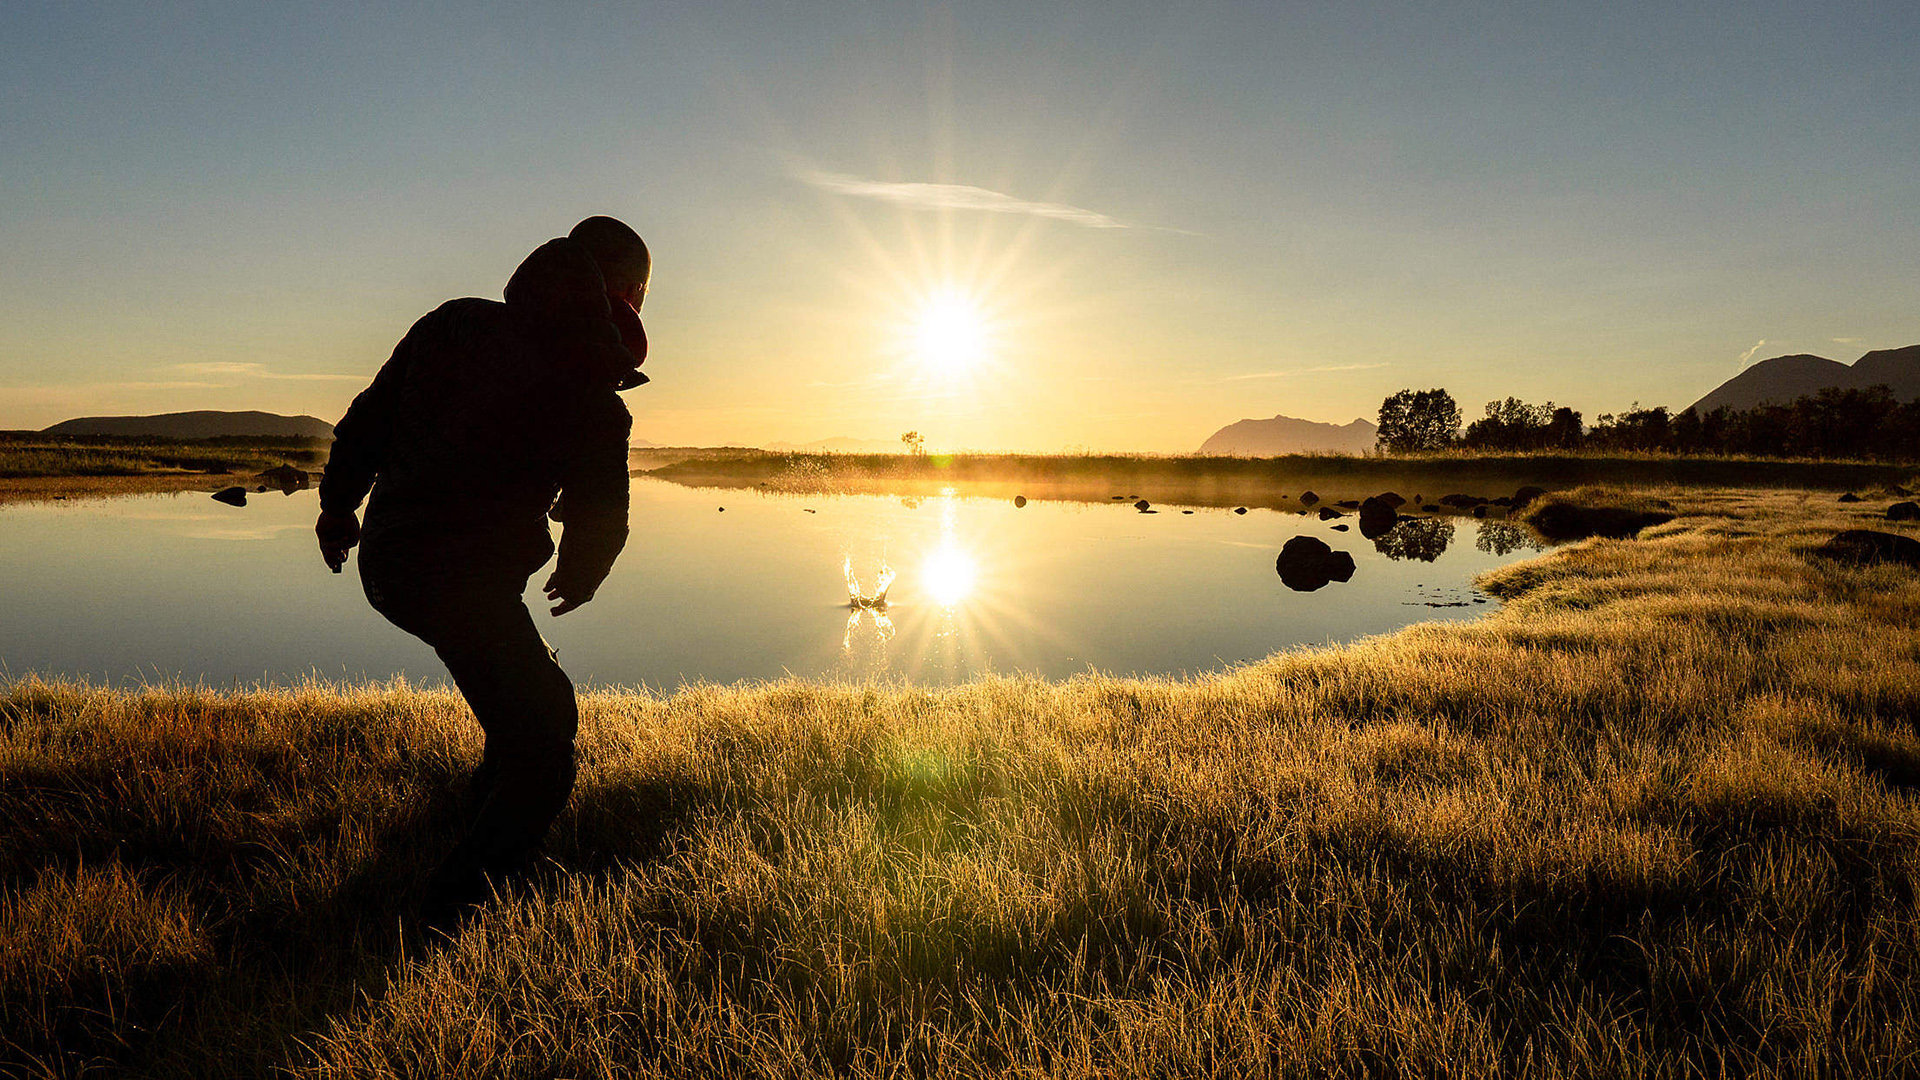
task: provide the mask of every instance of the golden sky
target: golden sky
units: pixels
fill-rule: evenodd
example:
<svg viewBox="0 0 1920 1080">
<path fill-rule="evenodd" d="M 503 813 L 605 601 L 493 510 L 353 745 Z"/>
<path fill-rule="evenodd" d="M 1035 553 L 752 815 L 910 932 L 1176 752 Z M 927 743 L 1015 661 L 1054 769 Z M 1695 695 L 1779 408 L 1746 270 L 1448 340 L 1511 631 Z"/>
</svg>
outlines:
<svg viewBox="0 0 1920 1080">
<path fill-rule="evenodd" d="M 80 414 L 255 408 L 335 419 L 417 316 L 454 295 L 496 296 L 520 257 L 590 212 L 624 217 L 653 245 L 650 385 L 627 395 L 638 437 L 665 444 L 759 444 L 923 432 L 933 448 L 1190 450 L 1226 422 L 1281 413 L 1343 424 L 1402 387 L 1446 386 L 1471 416 L 1495 396 L 1559 401 L 1594 415 L 1633 403 L 1685 405 L 1757 358 L 1798 351 L 1838 358 L 1919 341 L 1920 97 L 1902 49 L 1920 29 L 1913 7 L 1751 5 L 1725 15 L 1646 4 L 1411 13 L 1396 6 L 814 5 L 589 6 L 453 18 L 314 7 L 295 12 L 212 6 L 191 13 L 9 5 L 0 28 L 20 57 L 0 75 L 10 107 L 0 116 L 0 428 L 33 428 Z"/>
</svg>

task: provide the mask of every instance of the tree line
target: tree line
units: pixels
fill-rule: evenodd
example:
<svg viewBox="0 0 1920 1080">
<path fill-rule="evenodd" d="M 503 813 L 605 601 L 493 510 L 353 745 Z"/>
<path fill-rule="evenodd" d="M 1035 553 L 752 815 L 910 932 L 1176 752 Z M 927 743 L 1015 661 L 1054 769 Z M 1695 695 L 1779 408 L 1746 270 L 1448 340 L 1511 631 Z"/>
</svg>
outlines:
<svg viewBox="0 0 1920 1080">
<path fill-rule="evenodd" d="M 1886 385 L 1860 389 L 1827 389 L 1783 405 L 1766 404 L 1742 411 L 1723 406 L 1703 414 L 1690 407 L 1676 414 L 1663 405 L 1644 409 L 1636 403 L 1621 414 L 1600 414 L 1590 426 L 1579 411 L 1549 402 L 1537 406 L 1513 397 L 1486 403 L 1485 415 L 1462 427 L 1462 414 L 1455 400 L 1444 389 L 1403 390 L 1383 400 L 1378 419 L 1378 447 L 1386 452 L 1414 452 L 1456 449 L 1499 451 L 1593 450 L 1920 461 L 1920 400 L 1902 403 Z"/>
</svg>

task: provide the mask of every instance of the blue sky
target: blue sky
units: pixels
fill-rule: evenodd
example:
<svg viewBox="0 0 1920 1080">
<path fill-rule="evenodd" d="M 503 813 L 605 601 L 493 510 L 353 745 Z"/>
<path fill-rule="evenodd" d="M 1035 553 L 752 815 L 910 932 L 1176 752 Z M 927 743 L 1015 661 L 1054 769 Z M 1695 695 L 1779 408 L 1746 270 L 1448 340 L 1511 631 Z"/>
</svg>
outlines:
<svg viewBox="0 0 1920 1080">
<path fill-rule="evenodd" d="M 935 446 L 1189 450 L 1227 421 L 1276 412 L 1344 423 L 1401 387 L 1447 386 L 1468 410 L 1506 393 L 1573 404 L 1591 416 L 1635 402 L 1684 405 L 1755 358 L 1804 350 L 1842 359 L 1920 339 L 1920 81 L 1911 76 L 1920 5 L 1198 5 L 542 5 L 517 8 L 7 5 L 0 119 L 0 427 L 35 427 L 84 413 L 251 407 L 336 417 L 415 317 L 453 295 L 495 296 L 520 257 L 588 212 L 627 218 L 655 248 L 652 385 L 629 395 L 639 436 L 672 443 L 764 442 L 924 431 Z M 984 327 L 978 363 L 935 373 L 914 357 L 915 314 L 930 295 L 961 295 Z"/>
</svg>

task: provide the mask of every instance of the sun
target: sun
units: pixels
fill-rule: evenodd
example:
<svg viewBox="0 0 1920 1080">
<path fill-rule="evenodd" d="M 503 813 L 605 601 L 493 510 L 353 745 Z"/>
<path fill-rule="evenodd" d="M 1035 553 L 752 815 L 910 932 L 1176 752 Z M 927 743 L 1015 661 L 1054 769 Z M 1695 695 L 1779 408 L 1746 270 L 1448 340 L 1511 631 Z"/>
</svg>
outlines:
<svg viewBox="0 0 1920 1080">
<path fill-rule="evenodd" d="M 992 344 L 988 319 L 976 299 L 956 289 L 945 288 L 929 293 L 920 303 L 912 324 L 912 355 L 927 372 L 943 376 L 957 376 L 965 373 L 985 357 Z"/>
</svg>

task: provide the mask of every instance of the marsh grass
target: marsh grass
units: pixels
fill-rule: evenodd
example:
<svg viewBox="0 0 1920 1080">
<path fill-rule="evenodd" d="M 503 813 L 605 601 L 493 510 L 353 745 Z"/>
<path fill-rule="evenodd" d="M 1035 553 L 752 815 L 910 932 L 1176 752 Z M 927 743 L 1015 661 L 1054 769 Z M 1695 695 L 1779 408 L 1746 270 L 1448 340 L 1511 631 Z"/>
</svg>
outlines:
<svg viewBox="0 0 1920 1080">
<path fill-rule="evenodd" d="M 326 440 L 228 438 L 200 440 L 174 440 L 135 438 L 50 436 L 35 432 L 0 432 L 0 479 L 52 477 L 118 477 L 175 473 L 251 474 L 282 463 L 313 469 L 325 461 Z"/>
<path fill-rule="evenodd" d="M 1588 541 L 1496 572 L 1483 583 L 1507 603 L 1478 623 L 1424 625 L 1343 648 L 1286 652 L 1223 676 L 1192 680 L 989 680 L 941 691 L 785 682 L 584 696 L 580 783 L 537 880 L 491 904 L 455 939 L 436 943 L 399 928 L 425 863 L 443 848 L 477 735 L 455 696 L 404 685 L 221 691 L 15 682 L 0 700 L 0 1064 L 24 1075 L 80 1075 L 92 1068 L 165 1076 L 754 1076 L 1893 1075 L 1920 1070 L 1920 803 L 1920 576 L 1895 568 L 1845 569 L 1808 560 L 1806 549 L 1856 519 L 1824 495 L 1665 492 L 1680 516 L 1632 541 Z"/>
<path fill-rule="evenodd" d="M 752 487 L 790 493 L 867 493 L 931 495 L 950 488 L 964 494 L 1106 500 L 1115 495 L 1199 505 L 1249 505 L 1298 509 L 1293 500 L 1307 488 L 1326 498 L 1361 498 L 1390 488 L 1436 500 L 1444 494 L 1504 495 L 1525 484 L 1560 489 L 1593 485 L 1827 489 L 1871 489 L 1910 479 L 1913 466 L 1841 461 L 1623 454 L 1449 452 L 1420 455 L 1367 456 L 1300 454 L 1266 458 L 1241 458 L 1212 455 L 814 454 L 716 449 L 695 453 L 649 450 L 635 452 L 636 472 L 692 486 Z"/>
</svg>

